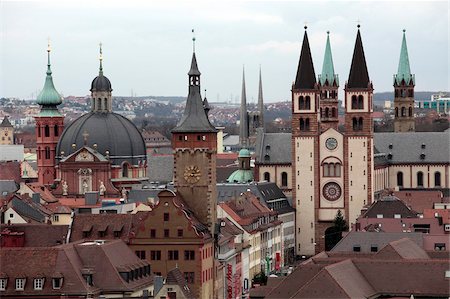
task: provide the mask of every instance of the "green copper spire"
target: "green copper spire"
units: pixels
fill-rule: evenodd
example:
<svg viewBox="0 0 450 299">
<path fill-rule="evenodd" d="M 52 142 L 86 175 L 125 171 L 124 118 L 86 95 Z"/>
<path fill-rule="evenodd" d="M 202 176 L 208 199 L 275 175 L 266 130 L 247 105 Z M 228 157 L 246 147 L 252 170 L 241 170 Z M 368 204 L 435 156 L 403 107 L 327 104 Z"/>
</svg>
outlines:
<svg viewBox="0 0 450 299">
<path fill-rule="evenodd" d="M 337 75 L 335 75 L 333 62 L 331 48 L 330 44 L 329 31 L 327 31 L 327 39 L 324 58 L 321 76 L 319 78 L 321 85 L 324 85 L 327 80 L 328 80 L 328 85 L 333 85 L 335 80 L 337 87 L 339 84 Z"/>
<path fill-rule="evenodd" d="M 54 86 L 52 78 L 52 74 L 50 60 L 50 53 L 51 51 L 50 44 L 49 42 L 47 51 L 48 53 L 48 62 L 45 82 L 44 87 L 40 93 L 37 98 L 37 103 L 42 106 L 40 116 L 53 116 L 60 115 L 59 111 L 58 111 L 56 106 L 62 103 L 62 98 L 60 94 L 56 90 Z"/>
<path fill-rule="evenodd" d="M 399 63 L 398 67 L 398 71 L 395 77 L 396 83 L 397 85 L 401 84 L 401 83 L 404 78 L 406 86 L 407 85 L 411 84 L 410 83 L 414 84 L 414 79 L 412 75 L 411 74 L 409 60 L 407 46 L 406 41 L 405 28 L 403 31 L 403 36 L 401 49 Z"/>
</svg>

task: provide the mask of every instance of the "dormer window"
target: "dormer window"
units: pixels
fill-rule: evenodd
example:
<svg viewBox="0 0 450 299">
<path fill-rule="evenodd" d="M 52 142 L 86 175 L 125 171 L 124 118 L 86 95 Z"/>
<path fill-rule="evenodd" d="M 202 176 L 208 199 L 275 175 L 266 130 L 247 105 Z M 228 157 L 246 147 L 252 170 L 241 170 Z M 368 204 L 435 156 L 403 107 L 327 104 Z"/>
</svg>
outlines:
<svg viewBox="0 0 450 299">
<path fill-rule="evenodd" d="M 15 283 L 16 283 L 15 285 L 15 289 L 18 290 L 24 290 L 25 285 L 26 281 L 26 279 L 24 278 L 16 278 Z"/>
<path fill-rule="evenodd" d="M 34 281 L 34 290 L 42 290 L 44 285 L 44 278 L 35 278 Z"/>
<path fill-rule="evenodd" d="M 52 285 L 53 289 L 60 289 L 62 287 L 63 279 L 62 277 L 56 277 L 52 278 Z"/>
<path fill-rule="evenodd" d="M 1 278 L 0 281 L 0 291 L 2 291 L 6 290 L 7 282 L 7 278 Z"/>
<path fill-rule="evenodd" d="M 88 285 L 91 286 L 93 286 L 93 275 L 91 274 L 83 274 L 83 277 Z"/>
</svg>

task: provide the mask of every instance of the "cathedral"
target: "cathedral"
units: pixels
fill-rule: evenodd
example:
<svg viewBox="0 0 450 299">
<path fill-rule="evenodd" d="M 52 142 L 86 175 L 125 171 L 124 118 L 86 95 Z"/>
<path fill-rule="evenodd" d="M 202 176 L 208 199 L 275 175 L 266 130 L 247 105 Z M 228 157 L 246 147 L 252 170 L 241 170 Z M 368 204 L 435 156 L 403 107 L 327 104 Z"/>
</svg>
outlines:
<svg viewBox="0 0 450 299">
<path fill-rule="evenodd" d="M 50 48 L 49 46 L 47 73 L 44 87 L 38 97 L 37 102 L 41 107 L 40 113 L 36 118 L 36 127 L 38 162 L 39 171 L 38 176 L 40 184 L 51 186 L 55 195 L 76 197 L 83 196 L 86 192 L 97 191 L 102 195 L 115 197 L 124 196 L 128 188 L 147 179 L 146 175 L 147 161 L 145 143 L 140 133 L 134 124 L 123 116 L 113 112 L 112 107 L 112 89 L 110 80 L 103 73 L 102 58 L 102 51 L 100 47 L 100 64 L 98 76 L 93 79 L 91 86 L 91 111 L 83 115 L 64 128 L 64 117 L 56 107 L 62 103 L 62 98 L 54 87 L 50 62 Z"/>
</svg>

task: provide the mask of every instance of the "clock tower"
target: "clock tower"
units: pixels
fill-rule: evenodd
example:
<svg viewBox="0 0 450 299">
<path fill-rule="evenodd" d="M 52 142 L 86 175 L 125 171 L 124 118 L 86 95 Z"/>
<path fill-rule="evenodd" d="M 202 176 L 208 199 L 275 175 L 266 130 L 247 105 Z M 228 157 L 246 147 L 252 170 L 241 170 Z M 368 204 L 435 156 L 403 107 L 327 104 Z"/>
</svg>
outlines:
<svg viewBox="0 0 450 299">
<path fill-rule="evenodd" d="M 12 145 L 14 142 L 14 128 L 10 122 L 7 116 L 5 116 L 1 124 L 0 125 L 0 145 Z"/>
<path fill-rule="evenodd" d="M 174 184 L 177 191 L 183 198 L 186 203 L 200 221 L 209 228 L 211 233 L 214 234 L 214 228 L 216 220 L 216 200 L 217 196 L 216 185 L 216 164 L 217 142 L 217 131 L 213 125 L 209 121 L 207 113 L 208 107 L 205 106 L 200 93 L 200 72 L 197 65 L 195 50 L 192 57 L 191 67 L 188 73 L 188 95 L 184 113 L 181 119 L 177 125 L 172 131 L 172 144 L 174 151 Z"/>
</svg>

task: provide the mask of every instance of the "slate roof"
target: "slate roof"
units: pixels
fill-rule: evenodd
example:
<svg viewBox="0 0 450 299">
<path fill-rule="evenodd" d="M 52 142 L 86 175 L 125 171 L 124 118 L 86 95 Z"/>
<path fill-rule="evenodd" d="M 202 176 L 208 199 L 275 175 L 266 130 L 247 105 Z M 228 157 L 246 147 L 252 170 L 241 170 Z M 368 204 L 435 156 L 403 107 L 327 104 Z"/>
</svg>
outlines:
<svg viewBox="0 0 450 299">
<path fill-rule="evenodd" d="M 35 224 L 18 224 L 10 225 L 2 224 L 0 228 L 1 233 L 4 234 L 7 230 L 14 233 L 23 232 L 25 240 L 24 247 L 50 247 L 60 245 L 65 243 L 68 232 L 68 226 L 66 225 Z"/>
<path fill-rule="evenodd" d="M 353 55 L 349 77 L 345 88 L 354 88 L 358 89 L 362 88 L 364 89 L 369 87 L 370 82 L 367 68 L 361 36 L 359 28 L 358 28 L 356 40 Z"/>
<path fill-rule="evenodd" d="M 19 189 L 15 181 L 13 180 L 0 180 L 0 198 L 1 196 L 5 196 L 8 194 L 16 192 Z M 3 172 L 3 169 L 2 170 Z"/>
<path fill-rule="evenodd" d="M 180 270 L 179 268 L 176 268 L 171 270 L 167 273 L 166 282 L 167 285 L 178 285 L 182 291 L 183 292 L 184 298 L 188 299 L 195 298 L 187 284 L 183 274 Z"/>
<path fill-rule="evenodd" d="M 257 136 L 256 149 L 256 163 L 273 164 L 290 164 L 292 160 L 291 153 L 291 133 L 264 133 Z"/>
<path fill-rule="evenodd" d="M 147 176 L 149 181 L 168 182 L 173 181 L 173 171 L 174 159 L 172 154 L 168 155 L 147 155 L 147 160 L 148 164 L 147 171 Z"/>
<path fill-rule="evenodd" d="M 359 217 L 364 218 L 377 218 L 377 215 L 381 214 L 385 218 L 394 218 L 394 215 L 397 214 L 401 215 L 401 218 L 416 218 L 418 217 L 416 212 L 411 210 L 406 204 L 399 199 L 393 196 L 387 196 L 382 199 L 374 202 L 373 202 L 369 208 Z"/>
<path fill-rule="evenodd" d="M 361 253 L 371 253 L 371 247 L 375 245 L 379 250 L 391 242 L 407 237 L 413 241 L 416 244 L 421 247 L 423 246 L 423 233 L 399 233 L 377 232 L 369 232 L 351 231 L 347 233 L 331 251 L 334 252 L 353 252 L 353 246 L 356 245 L 360 246 Z"/>
<path fill-rule="evenodd" d="M 0 123 L 0 127 L 13 127 L 8 118 L 8 116 L 5 116 L 1 124 Z"/>
<path fill-rule="evenodd" d="M 445 132 L 412 132 L 408 133 L 374 133 L 374 144 L 379 151 L 386 154 L 390 163 L 450 163 L 450 157 L 448 153 L 450 152 L 450 135 Z"/>
<path fill-rule="evenodd" d="M 201 132 L 218 132 L 215 128 L 210 122 L 206 113 L 203 106 L 203 101 L 201 97 L 200 90 L 200 84 L 196 86 L 192 85 L 189 86 L 189 92 L 188 97 L 186 103 L 185 110 L 183 115 L 176 127 L 171 132 L 178 133 Z M 200 73 L 198 69 L 197 64 L 195 53 L 193 53 L 191 65 L 191 68 L 188 74 L 190 76 L 200 76 Z"/>
<path fill-rule="evenodd" d="M 302 44 L 298 67 L 295 81 L 293 89 L 314 89 L 316 86 L 316 78 L 309 44 L 307 32 L 305 27 L 305 31 Z"/>
</svg>

